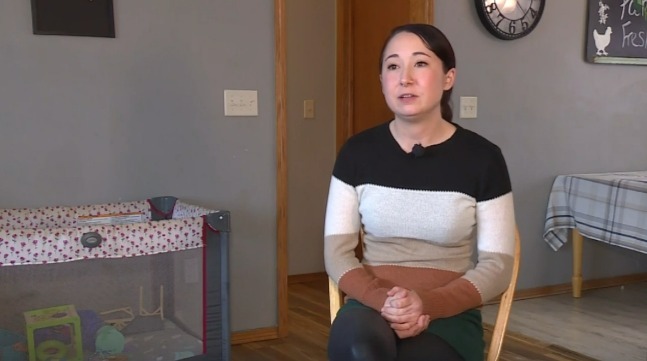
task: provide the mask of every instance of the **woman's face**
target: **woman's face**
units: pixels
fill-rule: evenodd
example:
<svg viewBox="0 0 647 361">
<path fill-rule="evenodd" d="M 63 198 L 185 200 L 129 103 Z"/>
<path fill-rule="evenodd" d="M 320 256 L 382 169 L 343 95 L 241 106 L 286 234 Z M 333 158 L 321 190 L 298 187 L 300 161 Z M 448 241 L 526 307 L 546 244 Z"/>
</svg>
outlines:
<svg viewBox="0 0 647 361">
<path fill-rule="evenodd" d="M 440 102 L 443 92 L 453 87 L 455 78 L 455 69 L 444 72 L 442 61 L 430 50 L 426 46 L 417 35 L 405 31 L 394 36 L 387 45 L 384 52 L 380 77 L 383 93 L 387 104 L 394 113 L 396 118 L 407 120 L 424 119 L 431 117 L 440 117 Z"/>
</svg>

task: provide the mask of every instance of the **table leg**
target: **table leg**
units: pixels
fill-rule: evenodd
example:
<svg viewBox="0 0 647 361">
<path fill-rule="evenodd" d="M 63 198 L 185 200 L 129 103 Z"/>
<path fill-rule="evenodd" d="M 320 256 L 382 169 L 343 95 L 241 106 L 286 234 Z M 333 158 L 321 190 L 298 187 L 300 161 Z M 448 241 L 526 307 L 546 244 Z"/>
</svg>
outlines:
<svg viewBox="0 0 647 361">
<path fill-rule="evenodd" d="M 572 231 L 573 253 L 573 266 L 572 287 L 572 291 L 573 297 L 577 298 L 581 297 L 582 285 L 582 262 L 583 242 L 583 238 L 577 228 L 573 228 Z"/>
</svg>

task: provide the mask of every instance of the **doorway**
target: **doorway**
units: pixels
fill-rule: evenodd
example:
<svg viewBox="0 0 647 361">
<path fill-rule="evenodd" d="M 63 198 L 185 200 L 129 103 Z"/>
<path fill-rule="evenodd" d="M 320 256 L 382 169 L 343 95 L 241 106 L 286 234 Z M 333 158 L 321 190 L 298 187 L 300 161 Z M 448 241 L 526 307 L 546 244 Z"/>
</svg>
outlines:
<svg viewBox="0 0 647 361">
<path fill-rule="evenodd" d="M 336 145 L 338 151 L 348 137 L 363 130 L 392 119 L 393 115 L 384 102 L 379 79 L 379 54 L 384 40 L 395 26 L 407 23 L 433 23 L 434 0 L 337 0 L 337 111 Z"/>
</svg>

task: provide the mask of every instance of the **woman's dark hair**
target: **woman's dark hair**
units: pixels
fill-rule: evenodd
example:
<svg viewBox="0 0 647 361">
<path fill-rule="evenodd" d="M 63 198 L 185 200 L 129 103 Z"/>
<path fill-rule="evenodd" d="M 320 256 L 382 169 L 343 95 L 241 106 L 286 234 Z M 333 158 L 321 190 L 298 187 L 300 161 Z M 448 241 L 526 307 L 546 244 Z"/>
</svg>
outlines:
<svg viewBox="0 0 647 361">
<path fill-rule="evenodd" d="M 443 63 L 443 69 L 445 73 L 451 69 L 456 67 L 456 61 L 453 49 L 449 41 L 446 37 L 439 29 L 432 25 L 428 24 L 404 24 L 393 29 L 385 41 L 380 54 L 379 71 L 382 72 L 382 64 L 385 56 L 384 52 L 388 44 L 392 38 L 401 33 L 405 32 L 414 34 L 418 36 L 426 47 L 434 53 Z M 443 119 L 451 122 L 453 117 L 453 111 L 451 107 L 450 101 L 453 88 L 448 89 L 450 90 L 445 90 L 441 98 L 441 115 Z"/>
</svg>

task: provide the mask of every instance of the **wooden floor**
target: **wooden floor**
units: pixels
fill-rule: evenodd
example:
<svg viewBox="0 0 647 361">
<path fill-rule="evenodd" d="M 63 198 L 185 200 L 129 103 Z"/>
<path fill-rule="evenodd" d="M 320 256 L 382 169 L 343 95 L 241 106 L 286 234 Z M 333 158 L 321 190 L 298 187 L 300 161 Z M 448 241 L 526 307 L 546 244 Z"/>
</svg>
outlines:
<svg viewBox="0 0 647 361">
<path fill-rule="evenodd" d="M 613 287 L 584 291 L 581 298 L 573 298 L 570 293 L 515 301 L 512 308 L 508 329 L 548 343 L 556 344 L 601 360 L 647 361 L 647 283 L 642 282 Z M 485 322 L 494 320 L 496 311 L 492 306 L 485 306 L 482 313 Z"/>
<path fill-rule="evenodd" d="M 329 315 L 327 285 L 326 280 L 312 282 L 293 284 L 289 284 L 289 335 L 282 339 L 236 345 L 232 347 L 232 361 L 327 361 L 326 349 L 329 325 Z M 509 332 L 506 336 L 500 361 L 527 361 L 531 360 L 546 361 L 601 361 L 579 354 L 549 343 L 542 342 Z M 486 326 L 486 338 L 489 338 L 489 331 Z"/>
</svg>

